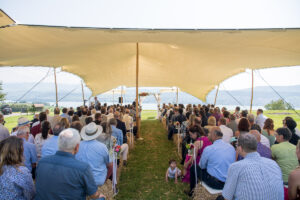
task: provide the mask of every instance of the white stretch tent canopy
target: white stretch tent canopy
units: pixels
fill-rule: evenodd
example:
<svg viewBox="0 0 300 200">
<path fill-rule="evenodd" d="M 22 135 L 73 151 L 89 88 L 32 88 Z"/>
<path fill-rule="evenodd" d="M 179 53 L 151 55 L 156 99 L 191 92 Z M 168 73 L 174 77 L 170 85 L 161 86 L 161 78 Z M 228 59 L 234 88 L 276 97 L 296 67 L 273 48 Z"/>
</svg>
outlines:
<svg viewBox="0 0 300 200">
<path fill-rule="evenodd" d="M 140 30 L 60 27 L 14 24 L 16 23 L 0 10 L 0 66 L 37 66 L 62 67 L 62 70 L 76 74 L 83 78 L 86 84 L 92 91 L 94 96 L 121 85 L 125 85 L 129 87 L 135 86 L 136 64 L 136 43 L 139 43 L 140 60 L 139 69 L 139 86 L 150 87 L 178 87 L 183 91 L 191 94 L 205 101 L 206 95 L 216 85 L 227 78 L 243 71 L 247 68 L 253 69 L 284 66 L 291 66 L 300 65 L 300 29 L 269 29 L 247 30 Z"/>
</svg>

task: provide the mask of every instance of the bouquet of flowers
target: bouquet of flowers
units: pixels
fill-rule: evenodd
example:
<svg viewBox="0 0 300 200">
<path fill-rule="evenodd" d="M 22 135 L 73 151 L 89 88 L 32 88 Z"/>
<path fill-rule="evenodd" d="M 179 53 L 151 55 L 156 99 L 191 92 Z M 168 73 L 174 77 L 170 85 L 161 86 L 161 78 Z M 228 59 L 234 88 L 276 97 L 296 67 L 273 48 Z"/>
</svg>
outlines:
<svg viewBox="0 0 300 200">
<path fill-rule="evenodd" d="M 114 151 L 116 154 L 117 159 L 121 158 L 120 157 L 121 146 L 119 145 L 115 145 L 114 147 Z"/>
<path fill-rule="evenodd" d="M 180 124 L 177 120 L 175 123 L 174 121 L 174 124 L 176 128 L 180 128 Z"/>
<path fill-rule="evenodd" d="M 186 144 L 186 148 L 188 149 L 188 155 L 192 156 L 193 154 L 194 144 L 190 143 L 191 144 Z"/>
<path fill-rule="evenodd" d="M 116 153 L 120 153 L 121 149 L 121 146 L 120 145 L 116 145 L 114 148 L 114 150 Z"/>
</svg>

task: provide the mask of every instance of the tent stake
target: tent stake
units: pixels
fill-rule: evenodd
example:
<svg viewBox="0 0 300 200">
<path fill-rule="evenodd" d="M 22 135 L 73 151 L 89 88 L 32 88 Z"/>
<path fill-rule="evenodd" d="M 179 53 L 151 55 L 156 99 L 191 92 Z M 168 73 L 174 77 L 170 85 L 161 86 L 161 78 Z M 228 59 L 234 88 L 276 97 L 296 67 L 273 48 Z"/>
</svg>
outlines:
<svg viewBox="0 0 300 200">
<path fill-rule="evenodd" d="M 54 68 L 54 75 L 55 85 L 56 99 L 56 107 L 58 107 L 58 97 L 57 86 L 56 73 L 56 68 Z"/>
<path fill-rule="evenodd" d="M 219 85 L 218 84 L 217 90 L 215 95 L 214 106 L 216 105 L 217 98 L 219 89 Z"/>
<path fill-rule="evenodd" d="M 253 92 L 254 82 L 253 69 L 252 70 L 252 83 L 251 96 L 250 110 L 250 113 L 252 113 L 252 109 L 253 99 Z"/>
<path fill-rule="evenodd" d="M 138 85 L 139 69 L 139 43 L 136 43 L 136 120 L 137 132 L 136 137 L 139 138 L 140 131 L 139 116 L 139 102 Z"/>
</svg>

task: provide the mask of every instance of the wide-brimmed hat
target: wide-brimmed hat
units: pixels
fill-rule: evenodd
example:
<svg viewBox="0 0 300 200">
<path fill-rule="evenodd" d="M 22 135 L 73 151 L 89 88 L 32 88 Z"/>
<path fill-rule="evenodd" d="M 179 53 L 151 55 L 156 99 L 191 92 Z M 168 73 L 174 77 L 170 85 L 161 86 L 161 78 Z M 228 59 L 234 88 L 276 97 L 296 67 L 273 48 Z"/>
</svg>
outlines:
<svg viewBox="0 0 300 200">
<path fill-rule="evenodd" d="M 18 126 L 21 127 L 19 126 L 24 126 L 30 124 L 30 122 L 27 118 L 23 117 L 20 117 L 18 120 Z"/>
<path fill-rule="evenodd" d="M 83 140 L 87 140 L 85 141 L 96 139 L 103 131 L 103 130 L 102 126 L 97 125 L 93 122 L 92 122 L 87 125 L 83 127 L 80 133 L 81 136 Z"/>
</svg>

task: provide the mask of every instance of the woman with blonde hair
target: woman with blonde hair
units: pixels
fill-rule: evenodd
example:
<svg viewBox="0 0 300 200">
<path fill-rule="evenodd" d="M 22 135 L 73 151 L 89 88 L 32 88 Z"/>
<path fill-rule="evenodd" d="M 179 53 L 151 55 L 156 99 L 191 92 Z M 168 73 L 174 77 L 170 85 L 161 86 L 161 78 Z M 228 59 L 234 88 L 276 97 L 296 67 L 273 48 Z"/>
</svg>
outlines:
<svg viewBox="0 0 300 200">
<path fill-rule="evenodd" d="M 70 124 L 67 118 L 62 118 L 60 121 L 60 122 L 65 129 L 70 128 Z"/>
<path fill-rule="evenodd" d="M 214 116 L 210 116 L 207 121 L 207 123 L 208 125 L 203 128 L 205 128 L 209 130 L 210 133 L 211 128 L 215 127 L 216 125 L 216 118 Z"/>
<path fill-rule="evenodd" d="M 264 126 L 262 131 L 262 135 L 266 136 L 268 139 L 270 143 L 270 147 L 271 146 L 275 143 L 276 138 L 275 137 L 275 133 L 276 133 L 274 129 L 274 121 L 270 118 L 269 118 L 264 122 Z"/>
<path fill-rule="evenodd" d="M 22 200 L 33 199 L 35 195 L 35 191 L 31 172 L 23 164 L 23 139 L 12 136 L 0 142 L 0 199 L 11 200 Z"/>
</svg>

